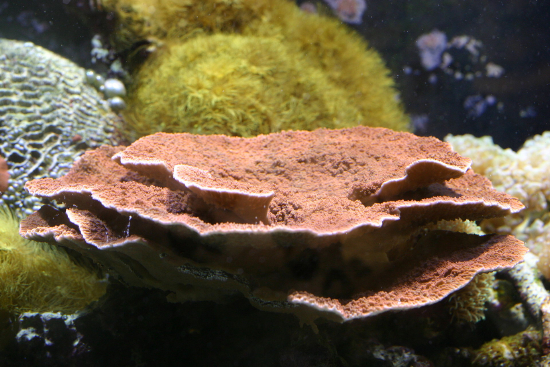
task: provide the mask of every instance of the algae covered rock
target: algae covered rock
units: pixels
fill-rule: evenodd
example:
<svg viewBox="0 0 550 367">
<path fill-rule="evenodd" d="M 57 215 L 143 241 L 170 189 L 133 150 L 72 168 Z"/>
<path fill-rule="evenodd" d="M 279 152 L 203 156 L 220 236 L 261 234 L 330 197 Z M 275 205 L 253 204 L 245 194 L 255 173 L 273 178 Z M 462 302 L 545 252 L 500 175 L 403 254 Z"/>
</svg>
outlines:
<svg viewBox="0 0 550 367">
<path fill-rule="evenodd" d="M 99 92 L 85 82 L 85 70 L 70 61 L 31 43 L 0 39 L 0 155 L 6 159 L 9 168 L 10 184 L 7 190 L 0 198 L 0 203 L 4 203 L 14 209 L 32 212 L 32 207 L 40 207 L 36 200 L 23 191 L 23 184 L 30 179 L 44 177 L 55 177 L 66 173 L 75 159 L 86 150 L 105 144 L 117 144 L 120 140 L 121 119 L 109 109 Z"/>
<path fill-rule="evenodd" d="M 541 333 L 531 326 L 525 330 L 517 334 L 493 340 L 484 344 L 478 349 L 473 352 L 472 357 L 472 364 L 475 366 L 495 366 L 504 367 L 513 366 L 517 367 L 524 366 L 537 366 L 541 355 Z"/>
<path fill-rule="evenodd" d="M 270 1 L 235 0 L 229 1 L 210 0 L 196 4 L 186 1 L 160 1 L 110 0 L 103 3 L 105 9 L 118 15 L 117 31 L 112 36 L 112 42 L 118 50 L 129 55 L 139 55 L 140 46 L 152 53 L 144 64 L 135 70 L 129 91 L 128 108 L 124 113 L 130 124 L 141 136 L 160 131 L 171 132 L 214 133 L 241 136 L 251 136 L 288 129 L 312 130 L 318 127 L 340 128 L 359 125 L 382 126 L 398 130 L 408 130 L 408 121 L 396 97 L 397 92 L 381 57 L 360 38 L 335 20 L 303 12 L 293 3 L 284 0 Z"/>
</svg>

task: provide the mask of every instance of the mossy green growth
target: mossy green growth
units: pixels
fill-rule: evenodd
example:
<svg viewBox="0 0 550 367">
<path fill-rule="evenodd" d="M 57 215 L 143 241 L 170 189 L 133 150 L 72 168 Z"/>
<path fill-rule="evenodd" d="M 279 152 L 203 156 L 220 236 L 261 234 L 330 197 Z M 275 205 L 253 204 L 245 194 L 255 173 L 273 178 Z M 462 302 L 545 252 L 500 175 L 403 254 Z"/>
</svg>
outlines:
<svg viewBox="0 0 550 367">
<path fill-rule="evenodd" d="M 83 309 L 91 302 L 97 300 L 105 293 L 107 285 L 105 281 L 100 280 L 94 272 L 84 267 L 75 264 L 63 250 L 44 243 L 24 240 L 19 234 L 19 219 L 8 209 L 0 206 L 0 309 L 18 313 L 25 312 L 56 312 L 73 313 Z"/>
<path fill-rule="evenodd" d="M 141 135 L 162 131 L 171 132 L 216 133 L 241 136 L 249 136 L 289 129 L 313 129 L 319 127 L 339 128 L 359 125 L 382 126 L 404 131 L 409 128 L 408 120 L 396 97 L 397 92 L 381 57 L 360 38 L 335 20 L 301 12 L 294 3 L 283 0 L 206 0 L 198 3 L 184 0 L 108 0 L 104 6 L 118 14 L 120 22 L 114 43 L 120 47 L 126 47 L 141 40 L 154 40 L 157 49 L 133 76 L 135 80 L 129 89 L 128 108 L 124 113 L 131 126 Z"/>
<path fill-rule="evenodd" d="M 367 115 L 372 120 L 383 120 L 383 110 L 376 111 L 366 103 L 349 103 L 357 92 L 340 85 L 319 69 L 311 66 L 302 54 L 294 52 L 275 39 L 249 36 L 219 34 L 197 37 L 183 44 L 175 44 L 141 70 L 138 76 L 139 84 L 130 98 L 126 115 L 139 134 L 143 135 L 158 131 L 209 134 L 217 133 L 241 136 L 250 136 L 291 129 L 301 129 L 310 130 L 320 126 L 331 128 L 347 127 L 364 123 Z"/>
</svg>

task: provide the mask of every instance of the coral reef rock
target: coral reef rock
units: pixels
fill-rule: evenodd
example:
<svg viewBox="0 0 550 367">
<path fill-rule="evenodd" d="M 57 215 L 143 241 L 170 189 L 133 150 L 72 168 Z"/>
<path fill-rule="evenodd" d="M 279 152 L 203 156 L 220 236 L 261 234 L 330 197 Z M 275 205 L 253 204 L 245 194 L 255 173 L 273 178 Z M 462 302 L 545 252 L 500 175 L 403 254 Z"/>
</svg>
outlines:
<svg viewBox="0 0 550 367">
<path fill-rule="evenodd" d="M 541 356 L 541 341 L 542 337 L 540 332 L 532 326 L 517 334 L 490 341 L 484 344 L 472 354 L 472 362 L 473 366 L 482 366 L 509 367 L 537 366 Z"/>
<path fill-rule="evenodd" d="M 60 357 L 73 352 L 73 358 L 76 352 L 84 348 L 82 340 L 82 335 L 78 333 L 74 321 L 78 318 L 78 314 L 65 315 L 61 313 L 24 313 L 20 315 L 17 320 L 19 329 L 16 337 L 17 343 L 16 350 L 21 354 L 26 355 L 28 359 L 38 365 L 43 364 L 44 360 L 52 361 L 53 364 L 68 365 L 67 361 Z"/>
<path fill-rule="evenodd" d="M 139 139 L 129 147 L 101 147 L 82 156 L 66 176 L 56 179 L 48 178 L 31 181 L 25 185 L 31 194 L 55 200 L 66 207 L 61 209 L 45 206 L 22 222 L 20 233 L 26 238 L 53 242 L 72 248 L 115 270 L 129 284 L 171 290 L 175 300 L 206 298 L 237 291 L 243 293 L 258 308 L 296 313 L 302 320 L 310 321 L 320 316 L 339 321 L 365 317 L 391 310 L 402 310 L 434 303 L 468 284 L 476 274 L 511 267 L 521 261 L 527 249 L 513 236 L 485 235 L 430 228 L 430 224 L 460 219 L 477 220 L 515 213 L 524 207 L 512 196 L 495 191 L 488 180 L 468 170 L 472 161 L 453 152 L 449 144 L 437 140 L 380 128 L 356 127 L 342 130 L 289 131 L 250 138 L 159 133 Z"/>
<path fill-rule="evenodd" d="M 61 176 L 69 170 L 75 158 L 88 149 L 98 147 L 103 144 L 119 144 L 118 131 L 121 121 L 109 108 L 99 92 L 85 82 L 85 70 L 72 62 L 33 44 L 0 39 L 0 154 L 8 161 L 11 183 L 7 190 L 0 198 L 0 204 L 4 203 L 15 209 L 24 211 L 28 214 L 40 207 L 36 199 L 28 195 L 23 189 L 24 183 L 33 178 Z"/>
<path fill-rule="evenodd" d="M 363 15 L 367 7 L 366 0 L 325 0 L 325 1 L 340 19 L 344 22 L 352 24 L 361 24 Z"/>
</svg>

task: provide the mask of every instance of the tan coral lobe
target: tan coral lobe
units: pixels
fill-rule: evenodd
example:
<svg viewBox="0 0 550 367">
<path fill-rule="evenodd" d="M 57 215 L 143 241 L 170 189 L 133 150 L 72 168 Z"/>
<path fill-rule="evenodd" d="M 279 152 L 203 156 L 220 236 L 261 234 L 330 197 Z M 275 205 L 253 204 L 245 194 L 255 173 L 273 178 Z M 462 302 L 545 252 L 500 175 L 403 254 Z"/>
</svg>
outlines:
<svg viewBox="0 0 550 367">
<path fill-rule="evenodd" d="M 260 307 L 283 306 L 302 315 L 304 307 L 314 314 L 340 320 L 364 317 L 393 309 L 406 309 L 433 303 L 465 285 L 478 273 L 510 267 L 520 261 L 525 250 L 521 242 L 510 236 L 484 236 L 437 230 L 423 230 L 425 225 L 443 220 L 466 219 L 475 220 L 506 215 L 521 210 L 522 206 L 516 199 L 494 190 L 488 180 L 468 170 L 472 161 L 453 152 L 449 145 L 434 138 L 419 137 L 382 128 L 357 127 L 339 130 L 292 131 L 247 138 L 160 133 L 142 138 L 127 148 L 106 147 L 86 153 L 63 178 L 30 181 L 26 186 L 32 194 L 56 200 L 67 205 L 65 211 L 45 207 L 22 222 L 21 233 L 28 238 L 54 241 L 84 253 L 116 271 L 130 284 L 172 290 L 177 298 L 184 299 L 189 285 L 203 289 L 239 291 Z"/>
<path fill-rule="evenodd" d="M 7 191 L 8 187 L 8 183 L 10 176 L 8 169 L 8 166 L 6 160 L 2 157 L 0 155 L 0 193 Z"/>
</svg>

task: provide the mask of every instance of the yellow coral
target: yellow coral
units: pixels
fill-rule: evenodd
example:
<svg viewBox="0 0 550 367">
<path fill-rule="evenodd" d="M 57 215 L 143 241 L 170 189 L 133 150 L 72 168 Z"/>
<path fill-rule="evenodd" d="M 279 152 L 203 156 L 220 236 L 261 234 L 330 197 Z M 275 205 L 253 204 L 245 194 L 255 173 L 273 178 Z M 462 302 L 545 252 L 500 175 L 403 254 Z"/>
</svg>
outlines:
<svg viewBox="0 0 550 367">
<path fill-rule="evenodd" d="M 476 275 L 472 281 L 464 288 L 452 294 L 449 298 L 449 303 L 448 308 L 454 320 L 460 322 L 473 323 L 477 323 L 485 318 L 486 302 L 490 301 L 494 296 L 493 286 L 495 279 L 494 272 L 489 273 L 483 273 Z"/>
<path fill-rule="evenodd" d="M 182 41 L 203 34 L 227 33 L 240 34 L 249 26 L 252 21 L 268 14 L 274 3 L 278 3 L 281 0 L 204 0 L 200 1 L 192 0 L 102 0 L 102 5 L 104 9 L 117 15 L 118 19 L 118 25 L 116 31 L 112 36 L 112 40 L 118 49 L 128 49 L 138 42 L 152 38 L 165 40 L 169 39 Z"/>
<path fill-rule="evenodd" d="M 516 153 L 509 149 L 503 149 L 499 146 L 493 143 L 492 137 L 488 136 L 477 138 L 469 134 L 459 136 L 448 135 L 445 140 L 453 146 L 454 150 L 461 154 L 472 158 L 472 169 L 477 173 L 485 176 L 489 178 L 497 189 L 505 189 L 499 186 L 504 184 L 503 179 L 506 179 L 501 175 L 504 173 L 502 169 L 516 159 Z"/>
<path fill-rule="evenodd" d="M 443 230 L 455 232 L 466 233 L 471 234 L 482 235 L 483 233 L 480 227 L 476 223 L 475 221 L 466 220 L 458 219 L 453 220 L 441 220 L 435 223 L 430 223 L 424 227 L 428 230 Z"/>
<path fill-rule="evenodd" d="M 46 244 L 23 239 L 19 234 L 19 220 L 7 208 L 0 208 L 0 309 L 17 312 L 60 312 L 71 313 L 83 309 L 91 302 L 97 300 L 106 292 L 106 282 L 102 281 L 91 271 L 75 264 L 64 251 Z"/>
<path fill-rule="evenodd" d="M 114 42 L 120 48 L 130 49 L 131 45 L 143 40 L 154 40 L 160 46 L 135 75 L 135 81 L 129 90 L 128 108 L 124 114 L 141 136 L 158 131 L 208 133 L 248 136 L 288 129 L 312 129 L 322 126 L 333 128 L 360 125 L 383 126 L 399 130 L 408 130 L 408 119 L 396 98 L 393 82 L 379 55 L 368 47 L 359 37 L 334 20 L 301 12 L 293 3 L 283 0 L 206 0 L 199 3 L 183 0 L 107 0 L 103 6 L 119 15 L 119 30 L 114 35 Z"/>
<path fill-rule="evenodd" d="M 491 137 L 475 138 L 471 135 L 457 136 L 448 136 L 445 140 L 451 143 L 456 151 L 463 155 L 475 158 L 472 168 L 477 172 L 489 178 L 497 190 L 504 191 L 518 198 L 527 207 L 525 212 L 540 211 L 547 211 L 550 198 L 550 177 L 548 173 L 550 169 L 550 163 L 547 158 L 550 154 L 550 131 L 543 134 L 535 136 L 525 142 L 524 146 L 516 153 L 509 149 L 503 149 L 494 144 Z"/>
</svg>

